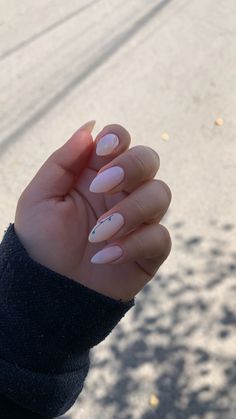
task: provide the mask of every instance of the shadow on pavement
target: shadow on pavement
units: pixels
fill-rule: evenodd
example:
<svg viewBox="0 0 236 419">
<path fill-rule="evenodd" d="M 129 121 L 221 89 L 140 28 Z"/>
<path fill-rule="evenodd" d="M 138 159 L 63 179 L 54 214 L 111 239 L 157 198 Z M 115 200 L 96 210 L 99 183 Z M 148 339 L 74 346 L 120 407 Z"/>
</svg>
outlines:
<svg viewBox="0 0 236 419">
<path fill-rule="evenodd" d="M 50 32 L 56 29 L 70 20 L 76 18 L 79 14 L 101 1 L 102 0 L 93 0 L 92 2 L 83 6 L 81 6 L 72 12 L 57 21 L 53 23 L 49 26 L 40 31 L 37 31 L 27 39 L 24 40 L 19 43 L 13 47 L 3 52 L 0 56 L 0 61 L 4 60 L 5 59 L 11 55 L 30 45 L 32 43 L 38 39 L 46 35 Z"/>
<path fill-rule="evenodd" d="M 234 225 L 217 226 L 214 220 L 209 222 L 209 229 L 205 238 L 197 235 L 184 237 L 182 231 L 185 224 L 176 222 L 172 229 L 175 242 L 176 253 L 183 252 L 186 256 L 184 264 L 180 264 L 178 272 L 165 276 L 160 276 L 145 287 L 143 291 L 137 299 L 131 315 L 131 330 L 126 330 L 125 323 L 120 323 L 115 330 L 109 349 L 109 355 L 100 359 L 96 355 L 91 367 L 96 373 L 96 378 L 86 388 L 84 399 L 90 397 L 102 407 L 104 412 L 112 411 L 111 417 L 122 419 L 140 418 L 183 419 L 188 418 L 223 419 L 236 419 L 236 329 L 236 311 L 235 307 L 236 287 L 235 277 L 236 271 L 236 250 L 230 248 L 230 240 Z M 149 397 L 153 392 L 157 397 L 156 407 L 149 404 Z M 104 384 L 104 393 L 97 389 L 109 380 L 104 376 L 105 372 L 113 377 L 108 384 Z M 96 414 L 92 419 L 97 418 Z"/>
</svg>

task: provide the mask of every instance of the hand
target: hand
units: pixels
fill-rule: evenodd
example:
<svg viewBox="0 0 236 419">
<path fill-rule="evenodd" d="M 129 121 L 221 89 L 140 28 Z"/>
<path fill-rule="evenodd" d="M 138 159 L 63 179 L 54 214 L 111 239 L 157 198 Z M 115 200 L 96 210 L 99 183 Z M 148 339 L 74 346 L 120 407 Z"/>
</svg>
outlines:
<svg viewBox="0 0 236 419">
<path fill-rule="evenodd" d="M 125 301 L 131 300 L 155 274 L 159 267 L 170 253 L 171 243 L 168 231 L 159 223 L 170 203 L 171 195 L 169 188 L 164 182 L 154 179 L 159 167 L 159 157 L 155 151 L 146 146 L 136 146 L 129 149 L 131 135 L 120 125 L 107 125 L 93 142 L 91 133 L 94 123 L 90 122 L 81 127 L 67 142 L 50 156 L 23 192 L 18 202 L 14 224 L 16 233 L 31 258 L 50 269 L 114 299 Z M 99 142 L 98 151 L 101 155 L 96 155 L 96 146 L 99 140 L 107 134 L 116 134 L 107 138 Z M 108 155 L 108 148 L 102 149 L 102 144 L 113 144 L 114 150 Z M 93 193 L 89 189 L 92 180 L 103 171 L 103 175 L 97 177 L 92 186 Z M 114 168 L 104 174 L 105 169 Z M 105 246 L 105 251 L 100 253 Z M 90 260 L 98 252 L 97 256 Z"/>
</svg>

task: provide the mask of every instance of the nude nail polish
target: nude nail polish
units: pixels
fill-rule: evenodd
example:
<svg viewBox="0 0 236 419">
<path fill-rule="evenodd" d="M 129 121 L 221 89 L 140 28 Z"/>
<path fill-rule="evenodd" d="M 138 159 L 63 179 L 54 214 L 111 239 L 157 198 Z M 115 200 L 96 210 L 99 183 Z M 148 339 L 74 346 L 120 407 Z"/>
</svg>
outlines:
<svg viewBox="0 0 236 419">
<path fill-rule="evenodd" d="M 89 190 L 92 192 L 99 193 L 103 193 L 108 191 L 112 189 L 116 186 L 121 183 L 121 182 L 124 178 L 124 171 L 121 167 L 115 166 L 105 170 L 96 176 L 90 185 Z"/>
<path fill-rule="evenodd" d="M 124 219 L 122 215 L 118 213 L 114 213 L 99 221 L 94 227 L 90 233 L 88 238 L 89 242 L 93 242 L 95 243 L 107 240 L 113 236 L 116 232 L 118 232 L 124 223 Z"/>
<path fill-rule="evenodd" d="M 80 131 L 84 130 L 89 132 L 92 133 L 92 131 L 96 123 L 96 121 L 94 120 L 90 120 L 92 121 L 89 121 L 82 125 L 78 130 L 79 131 Z"/>
<path fill-rule="evenodd" d="M 123 253 L 121 248 L 118 246 L 111 246 L 106 248 L 105 248 L 95 254 L 91 259 L 91 263 L 97 264 L 101 264 L 111 262 L 121 257 L 122 253 Z"/>
<path fill-rule="evenodd" d="M 96 154 L 99 156 L 105 156 L 111 154 L 115 148 L 119 145 L 119 139 L 117 135 L 113 134 L 107 134 L 104 136 L 98 141 L 96 149 Z"/>
</svg>

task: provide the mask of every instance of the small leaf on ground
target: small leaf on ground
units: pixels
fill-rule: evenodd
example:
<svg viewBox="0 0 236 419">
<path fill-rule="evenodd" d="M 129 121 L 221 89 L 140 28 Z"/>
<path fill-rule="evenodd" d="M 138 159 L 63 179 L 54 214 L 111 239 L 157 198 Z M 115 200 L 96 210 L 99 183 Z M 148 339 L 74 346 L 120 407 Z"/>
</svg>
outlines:
<svg viewBox="0 0 236 419">
<path fill-rule="evenodd" d="M 152 407 L 157 407 L 159 404 L 159 400 L 156 394 L 153 393 L 150 395 L 149 402 Z"/>
</svg>

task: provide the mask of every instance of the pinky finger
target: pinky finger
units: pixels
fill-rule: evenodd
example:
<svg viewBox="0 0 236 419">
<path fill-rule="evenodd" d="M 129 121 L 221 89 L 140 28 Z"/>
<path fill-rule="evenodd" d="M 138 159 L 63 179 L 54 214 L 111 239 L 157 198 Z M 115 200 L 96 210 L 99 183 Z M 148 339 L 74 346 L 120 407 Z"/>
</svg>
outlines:
<svg viewBox="0 0 236 419">
<path fill-rule="evenodd" d="M 106 263 L 121 264 L 134 261 L 138 263 L 145 271 L 152 276 L 155 272 L 168 256 L 171 249 L 171 239 L 168 230 L 163 226 L 156 223 L 147 225 L 144 225 L 127 236 L 112 242 L 111 242 L 99 252 L 95 254 L 91 260 L 92 263 L 98 263 L 102 264 Z"/>
</svg>

